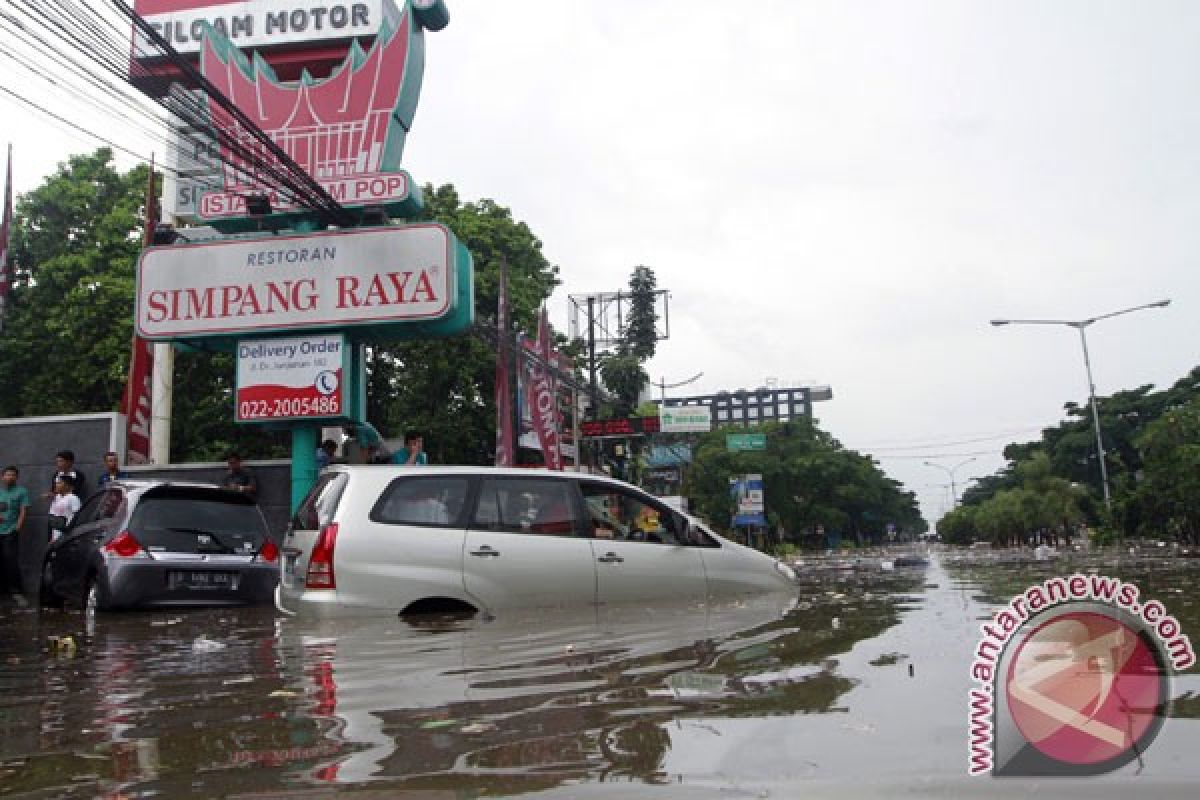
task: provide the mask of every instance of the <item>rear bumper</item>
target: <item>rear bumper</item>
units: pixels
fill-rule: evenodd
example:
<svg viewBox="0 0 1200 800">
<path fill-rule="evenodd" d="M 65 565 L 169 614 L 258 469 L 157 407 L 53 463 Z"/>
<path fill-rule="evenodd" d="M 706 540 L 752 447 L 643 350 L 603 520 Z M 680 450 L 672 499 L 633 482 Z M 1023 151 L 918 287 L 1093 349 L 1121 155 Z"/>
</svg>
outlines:
<svg viewBox="0 0 1200 800">
<path fill-rule="evenodd" d="M 197 606 L 230 606 L 270 604 L 278 581 L 278 565 L 269 563 L 227 564 L 123 560 L 109 562 L 99 578 L 109 606 L 115 609 Z M 201 587 L 172 585 L 171 573 L 225 573 L 232 576 L 227 584 Z"/>
<path fill-rule="evenodd" d="M 381 608 L 359 605 L 349 605 L 338 600 L 338 590 L 303 590 L 287 589 L 282 584 L 276 587 L 274 594 L 277 609 L 286 614 L 303 618 L 318 619 L 357 616 L 393 616 L 397 613 L 396 609 Z"/>
</svg>

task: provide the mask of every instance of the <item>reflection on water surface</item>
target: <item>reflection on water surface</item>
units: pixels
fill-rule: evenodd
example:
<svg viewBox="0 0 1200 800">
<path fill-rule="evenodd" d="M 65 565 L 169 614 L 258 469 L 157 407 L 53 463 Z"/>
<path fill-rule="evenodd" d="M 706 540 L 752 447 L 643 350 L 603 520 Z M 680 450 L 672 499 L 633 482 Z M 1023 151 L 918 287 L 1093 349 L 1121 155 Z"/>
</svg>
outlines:
<svg viewBox="0 0 1200 800">
<path fill-rule="evenodd" d="M 965 692 L 972 631 L 989 607 L 1052 569 L 1043 563 L 979 563 L 978 558 L 913 569 L 885 569 L 878 564 L 808 563 L 795 594 L 699 607 L 658 606 L 515 614 L 499 619 L 355 620 L 318 623 L 279 619 L 268 609 L 104 616 L 89 637 L 78 614 L 0 608 L 0 797 L 241 796 L 408 789 L 454 797 L 511 794 L 605 782 L 625 787 L 664 784 L 721 790 L 868 774 L 883 777 L 962 773 Z M 1200 631 L 1189 565 L 1145 564 L 1135 577 L 1155 586 L 1189 630 Z M 1193 676 L 1181 676 L 1177 716 L 1200 714 Z M 75 649 L 48 644 L 70 637 Z"/>
</svg>

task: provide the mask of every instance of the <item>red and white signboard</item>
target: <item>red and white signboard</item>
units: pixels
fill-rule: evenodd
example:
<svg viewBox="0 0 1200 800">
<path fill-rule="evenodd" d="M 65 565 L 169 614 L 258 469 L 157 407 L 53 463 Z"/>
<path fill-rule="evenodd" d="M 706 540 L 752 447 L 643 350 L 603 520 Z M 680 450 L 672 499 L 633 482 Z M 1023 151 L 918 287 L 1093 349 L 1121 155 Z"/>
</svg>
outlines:
<svg viewBox="0 0 1200 800">
<path fill-rule="evenodd" d="M 418 225 L 151 248 L 144 249 L 138 265 L 136 307 L 136 333 L 149 340 L 169 340 L 293 330 L 315 330 L 406 321 L 435 321 L 452 311 L 456 288 L 455 240 L 449 230 L 433 222 Z"/>
<path fill-rule="evenodd" d="M 237 353 L 236 421 L 241 422 L 258 422 L 268 420 L 296 420 L 340 417 L 346 414 L 345 378 L 348 370 L 348 352 L 345 337 L 339 334 L 316 334 L 307 336 L 239 341 Z"/>
<path fill-rule="evenodd" d="M 187 54 L 200 52 L 204 34 L 203 22 L 212 25 L 240 48 L 269 49 L 288 46 L 321 44 L 377 35 L 387 15 L 394 23 L 398 14 L 395 4 L 386 0 L 244 0 L 237 2 L 222 0 L 136 0 L 134 8 L 178 52 Z M 146 43 L 138 42 L 147 50 Z"/>
<path fill-rule="evenodd" d="M 328 193 L 343 206 L 359 206 L 403 202 L 410 198 L 410 180 L 408 174 L 401 171 L 387 174 L 377 173 L 362 174 L 344 178 L 318 180 Z M 215 220 L 225 218 L 239 218 L 248 216 L 246 195 L 250 190 L 243 188 L 233 191 L 220 191 L 203 193 L 200 197 L 198 217 L 203 220 Z M 302 206 L 284 199 L 273 192 L 267 192 L 273 212 L 288 212 L 301 210 Z"/>
</svg>

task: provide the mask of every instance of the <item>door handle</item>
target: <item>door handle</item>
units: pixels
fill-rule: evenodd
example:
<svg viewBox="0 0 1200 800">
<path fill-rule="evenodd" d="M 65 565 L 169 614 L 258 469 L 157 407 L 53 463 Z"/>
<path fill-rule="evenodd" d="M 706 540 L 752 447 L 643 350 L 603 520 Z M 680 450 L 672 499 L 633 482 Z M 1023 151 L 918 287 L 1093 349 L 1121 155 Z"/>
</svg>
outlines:
<svg viewBox="0 0 1200 800">
<path fill-rule="evenodd" d="M 598 558 L 597 560 L 602 563 L 623 563 L 624 559 L 615 553 L 610 551 L 603 556 Z"/>
<path fill-rule="evenodd" d="M 469 551 L 471 555 L 482 557 L 500 557 L 500 552 L 487 545 L 482 545 L 476 550 Z"/>
</svg>

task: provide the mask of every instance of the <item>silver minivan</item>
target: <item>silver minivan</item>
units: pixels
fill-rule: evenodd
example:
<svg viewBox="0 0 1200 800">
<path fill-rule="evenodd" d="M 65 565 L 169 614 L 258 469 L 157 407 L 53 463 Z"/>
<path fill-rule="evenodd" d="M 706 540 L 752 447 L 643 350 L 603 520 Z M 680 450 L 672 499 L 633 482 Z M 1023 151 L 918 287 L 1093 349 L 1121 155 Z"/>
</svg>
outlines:
<svg viewBox="0 0 1200 800">
<path fill-rule="evenodd" d="M 473 467 L 337 466 L 326 468 L 294 515 L 284 542 L 277 604 L 283 612 L 314 616 L 370 611 L 397 613 L 495 610 L 516 607 L 556 607 L 652 601 L 703 602 L 712 596 L 795 589 L 791 568 L 758 551 L 730 542 L 636 487 L 608 478 L 571 472 Z"/>
</svg>

